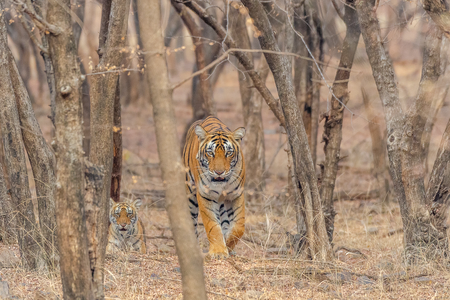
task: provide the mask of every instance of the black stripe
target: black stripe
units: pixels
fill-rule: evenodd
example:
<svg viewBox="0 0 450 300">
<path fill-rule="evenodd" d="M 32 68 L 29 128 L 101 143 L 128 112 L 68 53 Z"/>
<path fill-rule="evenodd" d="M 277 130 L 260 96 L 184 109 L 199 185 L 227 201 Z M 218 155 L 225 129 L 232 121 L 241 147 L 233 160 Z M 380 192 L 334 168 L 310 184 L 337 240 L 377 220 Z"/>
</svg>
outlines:
<svg viewBox="0 0 450 300">
<path fill-rule="evenodd" d="M 214 200 L 208 198 L 202 195 L 201 195 L 204 199 L 210 202 L 213 202 L 217 204 L 218 202 Z"/>
<path fill-rule="evenodd" d="M 194 206 L 198 208 L 198 203 L 194 202 L 193 200 L 189 198 L 189 202 L 194 205 Z"/>
<path fill-rule="evenodd" d="M 225 220 L 221 222 L 221 228 L 225 222 L 229 224 L 231 223 L 227 220 Z"/>
</svg>

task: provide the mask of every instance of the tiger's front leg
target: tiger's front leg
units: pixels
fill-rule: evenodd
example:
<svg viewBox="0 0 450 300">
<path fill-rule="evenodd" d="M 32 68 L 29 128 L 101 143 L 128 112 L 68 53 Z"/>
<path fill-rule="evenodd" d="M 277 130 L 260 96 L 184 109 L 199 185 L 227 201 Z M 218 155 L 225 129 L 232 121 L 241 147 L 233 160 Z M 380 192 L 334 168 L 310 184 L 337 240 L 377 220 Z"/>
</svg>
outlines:
<svg viewBox="0 0 450 300">
<path fill-rule="evenodd" d="M 219 209 L 218 204 L 215 200 L 207 199 L 203 197 L 198 192 L 197 197 L 200 212 L 205 229 L 207 237 L 210 243 L 208 255 L 211 258 L 224 258 L 228 257 L 228 251 L 222 231 L 220 224 L 220 220 L 218 214 Z"/>
<path fill-rule="evenodd" d="M 228 219 L 230 223 L 230 227 L 226 239 L 226 245 L 230 253 L 231 253 L 240 239 L 243 235 L 245 231 L 245 203 L 244 192 L 239 197 L 232 201 L 230 209 L 227 211 L 228 215 Z"/>
</svg>

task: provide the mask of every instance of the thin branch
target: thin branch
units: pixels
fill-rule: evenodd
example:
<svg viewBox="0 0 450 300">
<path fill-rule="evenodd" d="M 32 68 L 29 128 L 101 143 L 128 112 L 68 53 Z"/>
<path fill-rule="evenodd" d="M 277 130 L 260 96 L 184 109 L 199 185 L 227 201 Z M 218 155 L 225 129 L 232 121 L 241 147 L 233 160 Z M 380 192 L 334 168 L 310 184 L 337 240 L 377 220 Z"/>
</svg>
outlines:
<svg viewBox="0 0 450 300">
<path fill-rule="evenodd" d="M 447 38 L 450 38 L 450 12 L 448 12 L 445 6 L 445 1 L 435 0 L 423 0 L 423 7 L 427 12 L 433 20 L 439 27 L 443 32 Z"/>
<path fill-rule="evenodd" d="M 62 33 L 62 29 L 54 25 L 49 23 L 40 16 L 33 11 L 34 10 L 29 9 L 27 5 L 21 1 L 17 0 L 16 0 L 12 2 L 19 6 L 18 9 L 19 11 L 24 12 L 29 15 L 32 19 L 36 21 L 37 23 L 36 22 L 37 27 L 45 33 L 47 31 L 55 35 L 58 35 Z"/>
<path fill-rule="evenodd" d="M 179 14 L 183 22 L 189 31 L 192 36 L 201 36 L 202 28 L 195 23 L 195 21 L 185 6 L 179 3 L 174 0 L 171 0 L 172 5 Z M 200 75 L 200 87 L 203 103 L 204 109 L 208 115 L 216 115 L 216 113 L 213 102 L 212 97 L 211 87 L 208 79 L 208 75 L 202 72 Z M 195 52 L 197 69 L 204 69 L 206 66 L 204 45 L 202 43 L 201 39 L 192 37 L 193 43 L 195 47 Z"/>
<path fill-rule="evenodd" d="M 36 36 L 32 31 L 26 21 L 24 17 L 20 18 L 22 24 L 24 28 L 33 42 L 43 53 L 47 54 L 49 53 L 47 48 L 44 47 L 38 40 Z"/>
<path fill-rule="evenodd" d="M 282 126 L 285 126 L 285 121 L 283 113 L 279 105 L 279 103 L 274 97 L 265 84 L 259 75 L 255 70 L 253 63 L 249 56 L 242 51 L 240 51 L 235 53 L 236 57 L 241 64 L 248 72 L 255 86 L 261 94 L 271 110 L 277 118 Z M 214 16 L 210 14 L 202 7 L 197 3 L 193 1 L 183 3 L 188 7 L 196 14 L 207 24 L 213 28 L 226 46 L 230 48 L 238 48 L 235 41 L 232 38 L 226 31 L 217 21 Z"/>
<path fill-rule="evenodd" d="M 207 71 L 212 68 L 216 65 L 218 64 L 228 57 L 229 54 L 235 50 L 236 49 L 230 49 L 226 51 L 223 54 L 215 60 L 209 64 L 204 68 L 195 72 L 183 80 L 171 86 L 172 91 L 173 90 L 182 85 L 191 79 Z"/>
<path fill-rule="evenodd" d="M 231 48 L 226 51 L 219 57 L 204 68 L 195 72 L 188 77 L 178 83 L 172 85 L 172 89 L 177 88 L 194 77 L 210 69 L 227 58 L 229 54 L 233 54 L 235 52 L 262 53 L 265 53 L 291 56 L 306 60 L 313 61 L 315 60 L 293 53 L 287 52 L 279 52 L 267 50 L 257 49 L 249 49 Z M 347 71 L 351 71 L 350 69 L 342 67 L 332 67 L 339 70 Z M 339 80 L 334 83 L 342 83 Z M 346 79 L 345 82 L 349 82 Z M 323 62 L 319 64 L 324 64 Z"/>
</svg>

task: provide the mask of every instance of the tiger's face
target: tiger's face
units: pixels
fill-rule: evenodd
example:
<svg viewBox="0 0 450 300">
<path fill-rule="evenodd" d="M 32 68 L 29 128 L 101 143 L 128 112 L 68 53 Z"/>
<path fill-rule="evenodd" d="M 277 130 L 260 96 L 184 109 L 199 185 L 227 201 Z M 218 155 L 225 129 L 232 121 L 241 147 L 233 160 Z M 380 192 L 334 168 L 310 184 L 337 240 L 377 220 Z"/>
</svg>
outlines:
<svg viewBox="0 0 450 300">
<path fill-rule="evenodd" d="M 224 132 L 215 132 L 211 134 L 205 131 L 203 127 L 197 124 L 195 131 L 200 141 L 199 150 L 196 158 L 199 162 L 204 174 L 207 176 L 210 181 L 217 183 L 227 182 L 230 178 L 238 162 L 240 154 L 240 143 L 245 134 L 245 129 L 241 127 L 230 133 Z"/>
<path fill-rule="evenodd" d="M 124 202 L 116 203 L 111 200 L 110 220 L 113 225 L 122 235 L 126 233 L 135 226 L 138 220 L 137 212 L 143 202 L 139 199 L 138 199 L 132 203 L 128 203 Z"/>
</svg>

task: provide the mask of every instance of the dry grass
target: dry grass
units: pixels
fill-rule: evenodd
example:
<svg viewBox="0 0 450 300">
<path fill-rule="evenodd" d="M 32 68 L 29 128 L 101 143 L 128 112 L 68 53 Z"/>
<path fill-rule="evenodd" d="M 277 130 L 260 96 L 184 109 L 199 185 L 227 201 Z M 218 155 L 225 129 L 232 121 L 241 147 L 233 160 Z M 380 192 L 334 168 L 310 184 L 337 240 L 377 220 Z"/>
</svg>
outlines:
<svg viewBox="0 0 450 300">
<path fill-rule="evenodd" d="M 295 256 L 286 245 L 286 231 L 295 232 L 295 219 L 291 200 L 286 197 L 287 161 L 282 145 L 286 139 L 268 108 L 264 106 L 263 113 L 267 164 L 272 162 L 267 172 L 264 203 L 248 203 L 245 237 L 236 248 L 237 255 L 227 260 L 205 262 L 206 285 L 211 299 L 450 299 L 448 270 L 444 263 L 436 261 L 412 268 L 402 264 L 403 239 L 402 226 L 398 205 L 393 203 L 383 209 L 376 200 L 364 201 L 336 201 L 335 206 L 337 211 L 334 242 L 336 260 L 326 264 L 315 264 Z M 123 193 L 130 197 L 143 196 L 144 205 L 140 214 L 146 228 L 148 255 L 131 254 L 107 258 L 105 274 L 106 295 L 111 299 L 182 299 L 179 267 L 161 194 L 162 182 L 157 167 L 158 159 L 151 107 L 142 98 L 140 104 L 123 108 L 124 154 Z M 383 114 L 363 45 L 361 41 L 350 82 L 351 98 L 348 106 L 356 114 L 352 117 L 346 113 L 344 124 L 341 156 L 347 157 L 340 162 L 340 169 L 336 183 L 336 191 L 365 193 L 376 188 L 376 182 L 371 173 L 371 151 L 369 133 L 363 105 L 359 93 L 361 84 L 366 89 L 378 113 Z M 51 276 L 47 274 L 25 271 L 19 266 L 14 268 L 0 268 L 0 277 L 9 283 L 12 295 L 25 299 L 36 299 L 36 291 L 61 296 L 60 275 Z M 389 45 L 400 84 L 400 96 L 404 109 L 411 104 L 419 81 L 421 66 L 418 50 L 405 56 L 401 50 L 405 48 L 420 49 L 407 39 L 396 40 L 397 34 Z M 219 82 L 214 94 L 219 118 L 232 129 L 243 125 L 243 121 L 236 70 L 228 66 Z M 186 84 L 173 92 L 180 138 L 192 114 L 189 102 L 190 85 Z M 449 112 L 449 107 L 444 107 L 438 116 L 431 143 L 429 164 L 431 167 Z M 51 127 L 47 117 L 48 107 L 39 107 L 36 111 L 45 136 L 50 137 Z M 169 60 L 174 83 L 190 74 L 189 70 L 179 71 L 174 55 Z M 338 48 L 330 50 L 325 60 L 332 65 L 338 65 Z M 327 90 L 323 85 L 321 111 L 325 111 L 329 97 Z M 207 240 L 201 227 L 200 245 L 203 251 L 207 250 Z M 7 247 L 19 255 L 17 246 L 0 245 L 0 252 Z M 325 77 L 333 79 L 335 70 L 328 67 Z M 323 152 L 319 144 L 318 162 L 323 161 Z M 268 83 L 271 90 L 276 93 L 273 81 L 270 77 Z M 421 30 L 416 22 L 408 29 Z M 322 123 L 318 128 L 321 137 Z"/>
<path fill-rule="evenodd" d="M 396 205 L 392 205 L 384 211 L 374 202 L 344 201 L 336 203 L 337 212 L 335 246 L 337 258 L 334 262 L 313 264 L 303 259 L 294 257 L 291 252 L 283 248 L 285 240 L 285 230 L 293 226 L 294 217 L 282 209 L 288 205 L 279 199 L 281 204 L 274 207 L 268 203 L 267 214 L 251 214 L 247 221 L 248 228 L 245 238 L 237 247 L 237 255 L 227 260 L 205 262 L 206 283 L 210 299 L 368 299 L 446 299 L 450 296 L 448 271 L 436 262 L 413 268 L 409 268 L 402 264 L 402 234 L 389 235 L 389 230 L 401 227 L 400 215 Z M 105 284 L 107 297 L 121 299 L 181 299 L 181 276 L 173 242 L 170 238 L 167 215 L 163 209 L 148 207 L 141 212 L 150 238 L 146 241 L 150 251 L 146 256 L 133 253 L 107 258 Z M 12 294 L 22 299 L 34 299 L 37 292 L 49 293 L 61 296 L 61 289 L 58 276 L 53 277 L 35 272 L 26 272 L 21 267 L 0 269 L 0 276 L 9 283 Z M 200 243 L 204 251 L 208 248 L 204 233 L 200 236 Z M 10 247 L 18 254 L 18 247 Z"/>
</svg>

